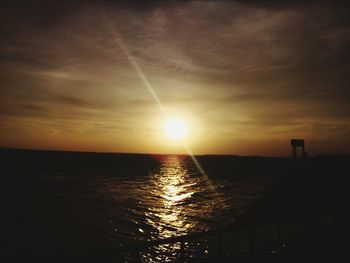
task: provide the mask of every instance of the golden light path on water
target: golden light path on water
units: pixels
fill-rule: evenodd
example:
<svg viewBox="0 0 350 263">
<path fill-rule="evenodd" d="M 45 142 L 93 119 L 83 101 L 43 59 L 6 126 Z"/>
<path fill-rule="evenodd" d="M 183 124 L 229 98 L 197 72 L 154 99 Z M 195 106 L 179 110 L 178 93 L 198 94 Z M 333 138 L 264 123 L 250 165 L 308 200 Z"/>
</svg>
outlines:
<svg viewBox="0 0 350 263">
<path fill-rule="evenodd" d="M 152 180 L 153 185 L 152 194 L 162 197 L 158 203 L 151 206 L 146 214 L 148 224 L 158 230 L 159 238 L 168 238 L 175 235 L 187 234 L 190 229 L 194 227 L 193 222 L 186 220 L 186 216 L 190 215 L 190 211 L 183 211 L 185 208 L 179 204 L 184 202 L 195 193 L 194 188 L 195 182 L 185 182 L 188 177 L 187 170 L 181 164 L 180 160 L 175 158 L 171 158 L 164 161 L 160 169 L 159 174 L 155 174 Z M 140 255 L 142 260 L 145 262 L 162 262 L 171 261 L 172 256 L 176 257 L 177 253 L 181 246 L 176 243 L 174 244 L 166 244 L 155 247 L 152 253 L 145 252 Z"/>
<path fill-rule="evenodd" d="M 181 158 L 177 156 L 170 156 L 162 161 L 160 168 L 151 175 L 146 186 L 142 186 L 142 195 L 144 195 L 142 203 L 146 210 L 145 215 L 145 223 L 150 227 L 151 235 L 150 239 L 163 239 L 176 236 L 185 235 L 194 232 L 203 231 L 207 230 L 206 226 L 203 221 L 213 218 L 217 209 L 222 210 L 226 209 L 227 201 L 226 197 L 208 186 L 206 179 L 202 176 L 198 176 L 198 171 L 191 169 L 190 160 Z M 143 262 L 173 262 L 179 254 L 180 246 L 179 242 L 171 244 L 166 244 L 153 247 L 148 251 L 141 252 L 140 257 Z M 142 229 L 142 233 L 146 234 L 147 230 Z"/>
<path fill-rule="evenodd" d="M 160 171 L 153 176 L 151 184 L 152 184 L 151 192 L 152 196 L 157 196 L 162 198 L 157 199 L 157 202 L 152 202 L 148 208 L 149 212 L 146 213 L 146 221 L 157 230 L 161 238 L 166 238 L 182 233 L 182 234 L 187 233 L 187 230 L 192 227 L 191 224 L 186 224 L 184 219 L 183 206 L 179 205 L 195 193 L 194 188 L 195 182 L 186 182 L 187 179 L 190 179 L 186 168 L 182 164 L 180 160 L 174 157 L 165 160 L 160 168 Z"/>
</svg>

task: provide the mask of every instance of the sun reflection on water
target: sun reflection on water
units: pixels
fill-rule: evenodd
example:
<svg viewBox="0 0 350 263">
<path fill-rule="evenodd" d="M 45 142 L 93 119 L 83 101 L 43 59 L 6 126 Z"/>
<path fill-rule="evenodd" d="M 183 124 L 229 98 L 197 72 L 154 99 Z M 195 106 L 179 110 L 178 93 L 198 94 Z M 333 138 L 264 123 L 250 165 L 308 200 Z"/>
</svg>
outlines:
<svg viewBox="0 0 350 263">
<path fill-rule="evenodd" d="M 146 202 L 148 207 L 145 214 L 147 224 L 154 230 L 150 239 L 162 239 L 182 235 L 186 235 L 195 229 L 199 222 L 193 219 L 196 215 L 196 211 L 193 200 L 193 196 L 201 190 L 203 190 L 203 178 L 196 176 L 189 171 L 185 161 L 175 156 L 171 156 L 162 162 L 162 164 L 158 171 L 151 176 L 150 181 L 150 195 Z M 143 262 L 172 262 L 178 255 L 180 248 L 180 244 L 175 243 L 173 244 L 166 244 L 151 248 L 151 251 L 145 251 L 140 255 Z"/>
<path fill-rule="evenodd" d="M 167 238 L 175 235 L 186 234 L 193 225 L 186 218 L 186 209 L 183 205 L 196 191 L 196 182 L 187 182 L 190 180 L 188 171 L 181 160 L 174 156 L 164 160 L 160 168 L 159 173 L 154 174 L 152 181 L 152 186 L 151 193 L 153 197 L 156 197 L 148 208 L 148 212 L 146 212 L 146 220 L 151 226 L 157 230 L 157 238 Z"/>
<path fill-rule="evenodd" d="M 226 210 L 227 200 L 213 184 L 206 181 L 209 179 L 201 175 L 198 171 L 190 158 L 186 159 L 180 158 L 176 156 L 169 156 L 167 159 L 163 160 L 159 169 L 150 175 L 146 184 L 140 190 L 140 196 L 142 196 L 143 222 L 139 224 L 144 231 L 142 232 L 144 239 L 155 240 L 190 234 L 194 232 L 199 232 L 208 230 L 218 215 L 216 212 Z M 180 243 L 166 244 L 153 247 L 146 251 L 141 252 L 140 257 L 143 262 L 173 262 L 177 259 L 180 249 Z"/>
</svg>

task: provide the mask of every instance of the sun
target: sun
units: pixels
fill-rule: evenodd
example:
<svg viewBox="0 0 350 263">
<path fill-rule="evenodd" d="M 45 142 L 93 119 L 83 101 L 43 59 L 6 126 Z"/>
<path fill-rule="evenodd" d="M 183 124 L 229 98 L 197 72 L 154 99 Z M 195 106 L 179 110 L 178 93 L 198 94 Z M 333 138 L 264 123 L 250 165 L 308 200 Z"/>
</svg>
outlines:
<svg viewBox="0 0 350 263">
<path fill-rule="evenodd" d="M 165 134 L 169 139 L 178 140 L 184 139 L 187 135 L 188 128 L 186 122 L 180 119 L 174 118 L 172 119 L 168 119 L 164 124 L 164 130 Z"/>
</svg>

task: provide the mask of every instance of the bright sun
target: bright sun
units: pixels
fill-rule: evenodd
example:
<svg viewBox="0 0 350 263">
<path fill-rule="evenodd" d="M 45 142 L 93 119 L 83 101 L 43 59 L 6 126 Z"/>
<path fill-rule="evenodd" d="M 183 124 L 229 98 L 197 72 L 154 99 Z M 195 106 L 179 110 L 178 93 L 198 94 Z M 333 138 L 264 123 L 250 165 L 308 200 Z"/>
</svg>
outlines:
<svg viewBox="0 0 350 263">
<path fill-rule="evenodd" d="M 183 139 L 186 137 L 187 133 L 187 123 L 180 119 L 168 119 L 164 124 L 164 129 L 166 136 L 170 139 L 178 140 Z"/>
</svg>

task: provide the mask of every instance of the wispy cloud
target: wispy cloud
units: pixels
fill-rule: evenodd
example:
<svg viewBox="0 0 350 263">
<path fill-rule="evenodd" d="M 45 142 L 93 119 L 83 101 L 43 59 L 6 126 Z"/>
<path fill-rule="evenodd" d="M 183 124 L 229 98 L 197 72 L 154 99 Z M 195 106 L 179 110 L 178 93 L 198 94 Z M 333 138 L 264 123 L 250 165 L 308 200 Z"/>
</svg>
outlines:
<svg viewBox="0 0 350 263">
<path fill-rule="evenodd" d="M 304 136 L 315 142 L 320 141 L 322 136 L 346 141 L 343 148 L 350 143 L 344 132 L 349 130 L 350 117 L 349 68 L 350 23 L 347 3 L 330 1 L 301 3 L 291 3 L 247 1 L 208 1 L 144 2 L 140 4 L 123 2 L 90 2 L 63 4 L 52 2 L 21 5 L 8 3 L 1 10 L 0 70 L 0 118 L 2 126 L 21 125 L 17 120 L 12 122 L 11 118 L 35 119 L 54 129 L 56 125 L 62 126 L 67 125 L 67 138 L 69 138 L 69 126 L 109 134 L 111 129 L 117 128 L 125 133 L 132 130 L 136 139 L 135 126 L 148 129 L 157 110 L 151 97 L 141 83 L 115 37 L 117 32 L 123 39 L 132 55 L 137 61 L 166 107 L 201 117 L 205 132 L 209 132 L 216 138 L 231 136 L 229 144 L 236 139 L 256 135 L 261 140 L 269 140 L 273 137 L 286 141 L 292 133 Z"/>
</svg>

